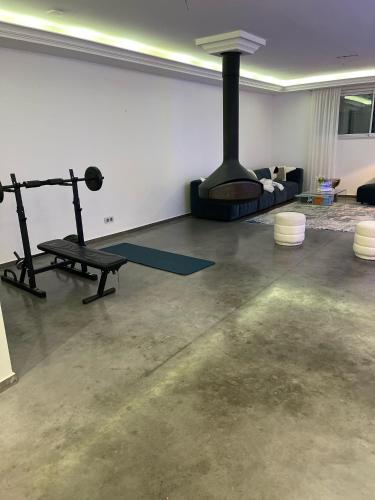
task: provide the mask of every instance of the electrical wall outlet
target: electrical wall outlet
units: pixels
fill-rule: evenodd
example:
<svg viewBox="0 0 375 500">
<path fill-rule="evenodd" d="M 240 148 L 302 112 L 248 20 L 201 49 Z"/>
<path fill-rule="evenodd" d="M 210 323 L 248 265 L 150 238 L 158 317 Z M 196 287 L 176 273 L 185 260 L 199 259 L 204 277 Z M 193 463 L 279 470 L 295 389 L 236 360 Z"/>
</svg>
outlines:
<svg viewBox="0 0 375 500">
<path fill-rule="evenodd" d="M 105 224 L 112 223 L 114 221 L 114 217 L 113 216 L 109 216 L 104 218 L 104 222 Z"/>
</svg>

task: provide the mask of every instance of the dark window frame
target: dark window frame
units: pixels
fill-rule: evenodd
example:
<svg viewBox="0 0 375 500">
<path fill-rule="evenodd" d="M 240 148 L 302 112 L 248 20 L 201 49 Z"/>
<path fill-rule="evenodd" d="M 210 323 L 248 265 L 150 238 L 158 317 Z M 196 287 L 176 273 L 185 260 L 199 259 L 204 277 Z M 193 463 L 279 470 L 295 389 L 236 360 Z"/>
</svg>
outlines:
<svg viewBox="0 0 375 500">
<path fill-rule="evenodd" d="M 372 100 L 371 109 L 369 117 L 369 126 L 367 132 L 353 133 L 340 133 L 339 128 L 338 129 L 338 138 L 348 138 L 352 139 L 359 138 L 367 138 L 365 137 L 375 138 L 375 105 L 374 107 L 375 99 L 375 88 L 370 88 L 361 90 L 353 91 L 348 90 L 342 93 L 340 99 L 340 105 L 339 114 L 341 110 L 341 98 L 347 96 L 356 96 L 367 95 L 372 94 Z"/>
</svg>

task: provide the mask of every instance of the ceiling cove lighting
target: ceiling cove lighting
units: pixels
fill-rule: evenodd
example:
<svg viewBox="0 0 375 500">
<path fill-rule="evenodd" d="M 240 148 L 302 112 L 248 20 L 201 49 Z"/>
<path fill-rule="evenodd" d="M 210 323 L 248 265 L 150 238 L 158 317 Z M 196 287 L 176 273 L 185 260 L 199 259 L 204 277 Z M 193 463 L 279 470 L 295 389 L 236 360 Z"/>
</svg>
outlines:
<svg viewBox="0 0 375 500">
<path fill-rule="evenodd" d="M 79 39 L 104 44 L 113 47 L 121 48 L 135 52 L 165 59 L 220 72 L 221 68 L 220 63 L 202 60 L 192 55 L 183 53 L 178 53 L 145 44 L 135 40 L 114 36 L 82 26 L 75 26 L 64 23 L 61 17 L 57 20 L 54 16 L 54 20 L 32 16 L 20 14 L 0 9 L 0 21 L 3 22 L 20 26 L 37 29 L 52 33 L 60 34 Z M 247 71 L 241 71 L 242 77 L 273 84 L 283 87 L 283 81 L 269 75 L 262 75 L 255 72 Z"/>
<path fill-rule="evenodd" d="M 200 59 L 190 54 L 178 53 L 164 49 L 148 45 L 138 41 L 115 36 L 88 28 L 84 26 L 76 26 L 64 23 L 62 15 L 45 18 L 38 17 L 22 14 L 0 9 L 0 22 L 1 22 L 63 35 L 87 41 L 95 42 L 114 47 L 124 49 L 142 54 L 153 56 L 172 61 L 180 62 L 194 66 L 216 71 L 220 71 L 221 67 L 220 64 Z M 292 79 L 280 79 L 271 75 L 266 75 L 246 70 L 242 70 L 240 74 L 242 77 L 287 88 L 302 85 L 311 85 L 349 79 L 375 77 L 375 68 L 367 70 L 337 73 L 322 75 L 317 75 Z"/>
<path fill-rule="evenodd" d="M 345 72 L 305 77 L 294 79 L 287 80 L 283 80 L 283 87 L 293 86 L 307 84 L 324 83 L 328 83 L 333 81 L 351 79 L 358 78 L 375 77 L 375 68 L 372 69 L 347 72 Z"/>
<path fill-rule="evenodd" d="M 6 23 L 63 35 L 87 41 L 96 42 L 113 47 L 120 48 L 139 53 L 204 68 L 209 70 L 220 71 L 222 66 L 219 63 L 203 60 L 191 55 L 167 50 L 146 44 L 135 40 L 114 36 L 82 26 L 74 26 L 63 22 L 62 18 L 52 20 L 38 17 L 20 14 L 0 9 L 0 21 Z M 252 78 L 261 81 L 265 81 L 262 76 L 254 73 Z"/>
</svg>

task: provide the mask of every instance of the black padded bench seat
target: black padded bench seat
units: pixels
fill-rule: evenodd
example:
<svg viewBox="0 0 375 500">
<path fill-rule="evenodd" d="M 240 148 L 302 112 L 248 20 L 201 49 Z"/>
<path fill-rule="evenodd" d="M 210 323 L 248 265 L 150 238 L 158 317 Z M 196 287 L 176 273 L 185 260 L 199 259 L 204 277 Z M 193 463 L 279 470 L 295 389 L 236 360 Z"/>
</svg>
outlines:
<svg viewBox="0 0 375 500">
<path fill-rule="evenodd" d="M 42 243 L 37 245 L 38 249 L 57 256 L 101 270 L 110 272 L 110 271 L 119 269 L 123 264 L 127 263 L 127 259 L 123 257 L 98 250 L 88 248 L 66 240 L 61 239 L 57 239 Z"/>
<path fill-rule="evenodd" d="M 123 257 L 109 253 L 100 250 L 90 249 L 85 246 L 81 246 L 76 243 L 67 240 L 57 239 L 38 244 L 37 247 L 44 252 L 57 256 L 57 257 L 71 262 L 74 267 L 75 262 L 85 266 L 93 267 L 100 270 L 102 274 L 99 284 L 97 294 L 82 300 L 86 304 L 103 296 L 115 292 L 115 288 L 105 289 L 106 278 L 109 272 L 117 272 L 121 266 L 127 263 L 127 259 Z"/>
</svg>

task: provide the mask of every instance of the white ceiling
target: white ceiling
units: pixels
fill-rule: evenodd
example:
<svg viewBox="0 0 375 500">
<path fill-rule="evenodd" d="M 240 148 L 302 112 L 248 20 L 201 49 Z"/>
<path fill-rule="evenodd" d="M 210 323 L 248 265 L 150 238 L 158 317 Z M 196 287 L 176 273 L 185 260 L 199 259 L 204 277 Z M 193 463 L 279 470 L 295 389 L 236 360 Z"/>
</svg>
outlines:
<svg viewBox="0 0 375 500">
<path fill-rule="evenodd" d="M 281 79 L 292 79 L 316 75 L 371 69 L 375 69 L 375 0 L 59 0 L 0 0 L 0 9 L 45 18 L 51 17 L 56 22 L 89 28 L 116 36 L 123 37 L 168 50 L 192 55 L 204 60 L 218 61 L 215 56 L 209 56 L 193 44 L 195 38 L 238 29 L 245 30 L 267 39 L 267 46 L 261 49 L 253 56 L 243 57 L 241 68 Z M 65 11 L 61 16 L 46 14 L 49 9 L 61 9 Z M 342 59 L 336 57 L 358 53 L 358 57 Z"/>
</svg>

